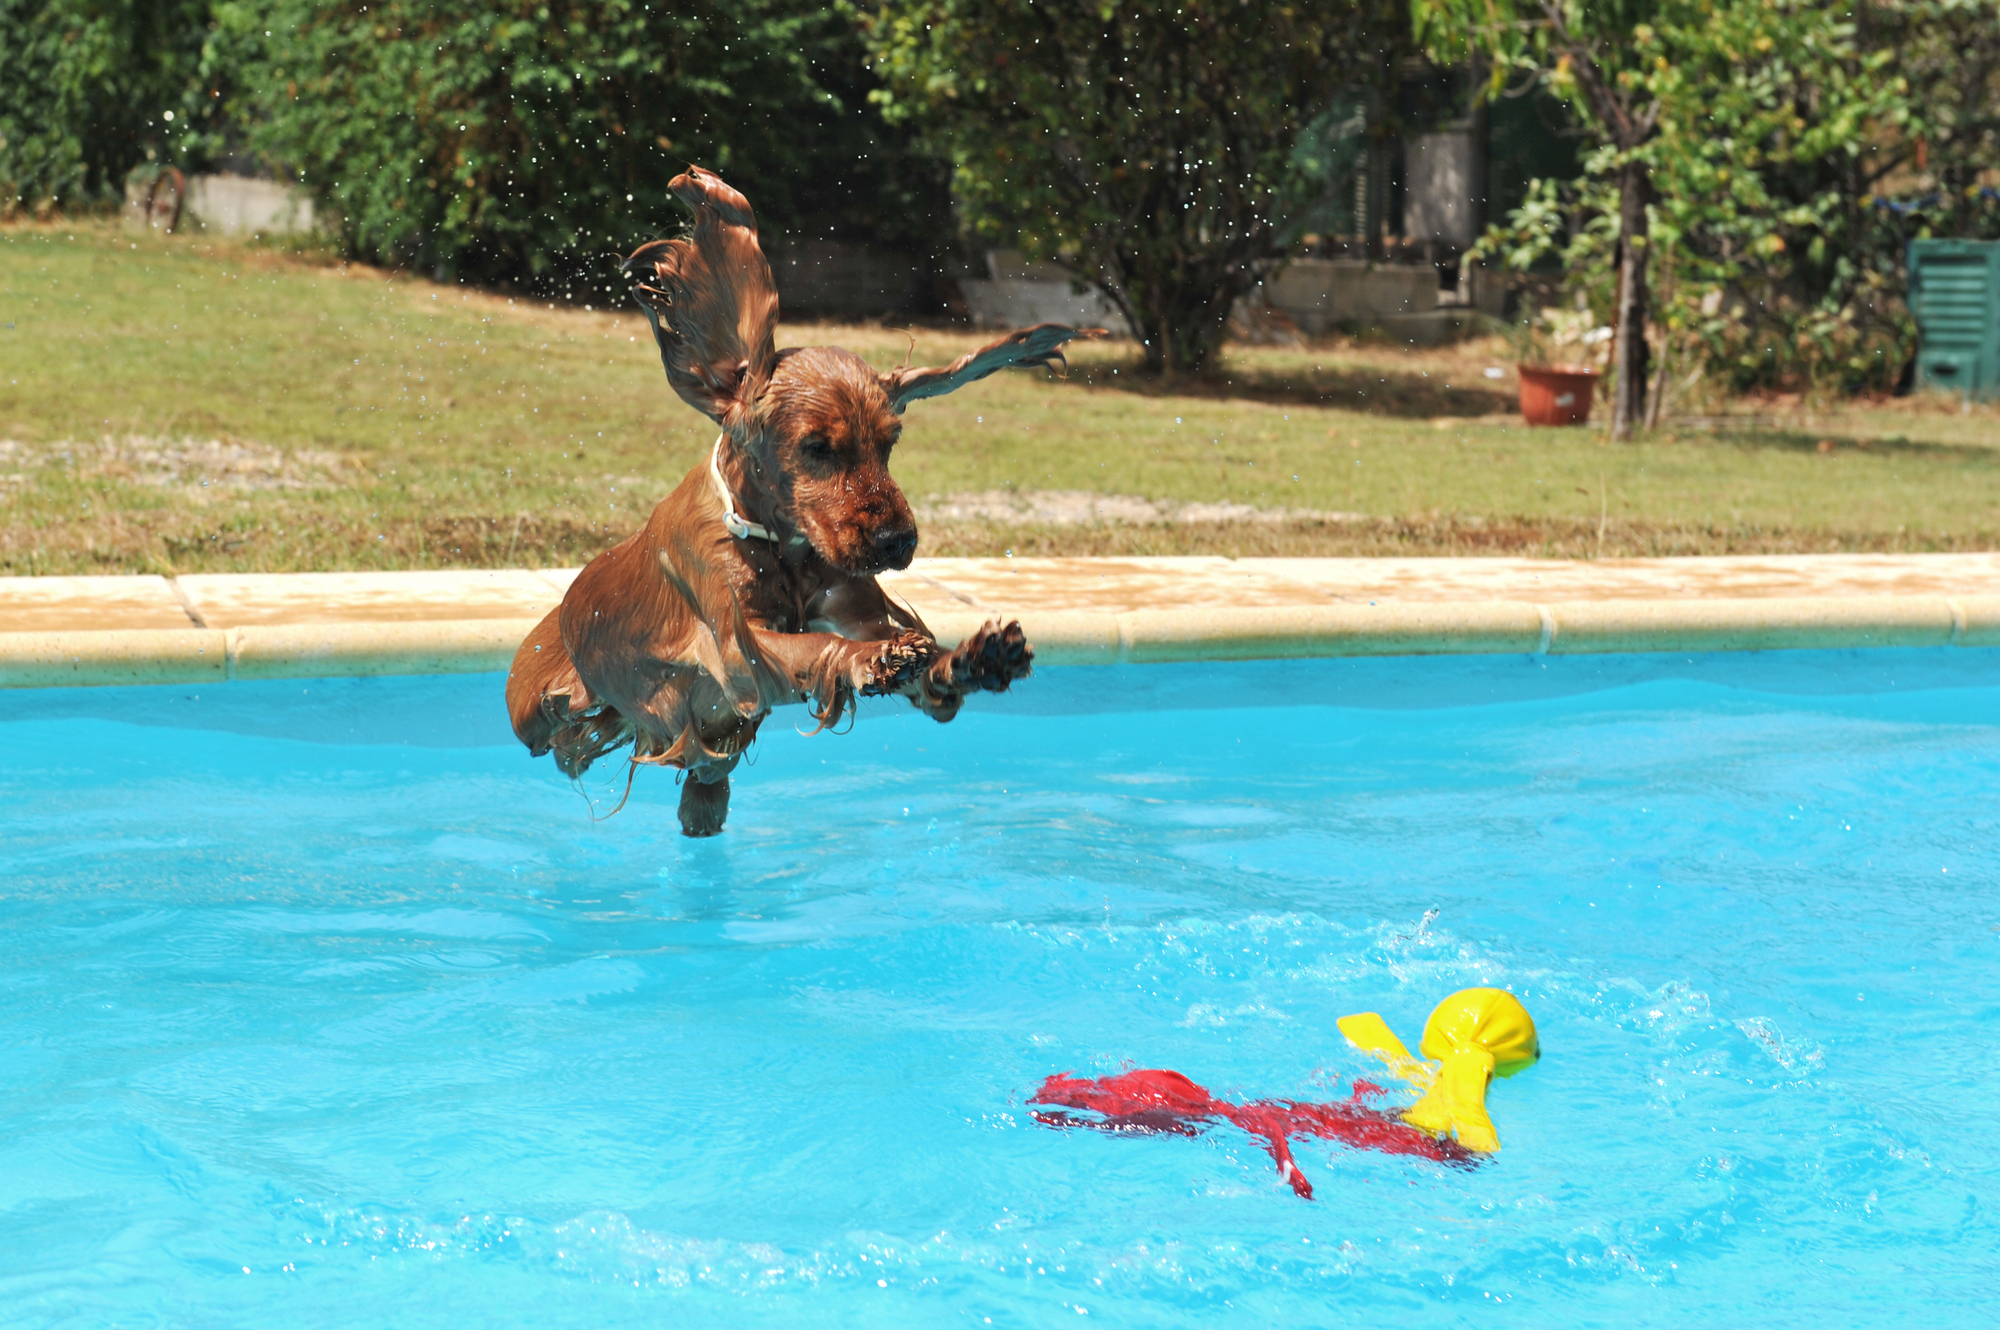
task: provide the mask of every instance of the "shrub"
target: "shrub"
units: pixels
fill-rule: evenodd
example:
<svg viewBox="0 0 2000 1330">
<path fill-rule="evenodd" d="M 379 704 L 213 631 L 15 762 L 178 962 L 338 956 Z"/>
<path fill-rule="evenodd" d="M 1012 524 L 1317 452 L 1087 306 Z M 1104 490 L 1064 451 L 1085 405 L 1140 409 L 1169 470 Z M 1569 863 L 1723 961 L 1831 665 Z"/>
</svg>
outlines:
<svg viewBox="0 0 2000 1330">
<path fill-rule="evenodd" d="M 242 75 L 236 118 L 255 126 L 249 141 L 270 160 L 290 167 L 333 214 L 351 252 L 380 261 L 438 268 L 481 280 L 509 280 L 579 296 L 614 281 L 608 259 L 680 223 L 666 183 L 691 162 L 714 169 L 749 194 L 770 230 L 862 231 L 917 245 L 935 233 L 942 202 L 940 172 L 913 161 L 863 104 L 866 76 L 849 16 L 797 0 L 692 1 L 610 0 L 277 0 L 269 5 L 223 4 L 217 10 Z"/>
<path fill-rule="evenodd" d="M 208 0 L 0 0 L 0 211 L 52 205 L 84 209 L 116 199 L 128 170 L 149 157 L 173 160 L 184 146 L 190 88 L 198 79 L 207 27 Z"/>
</svg>

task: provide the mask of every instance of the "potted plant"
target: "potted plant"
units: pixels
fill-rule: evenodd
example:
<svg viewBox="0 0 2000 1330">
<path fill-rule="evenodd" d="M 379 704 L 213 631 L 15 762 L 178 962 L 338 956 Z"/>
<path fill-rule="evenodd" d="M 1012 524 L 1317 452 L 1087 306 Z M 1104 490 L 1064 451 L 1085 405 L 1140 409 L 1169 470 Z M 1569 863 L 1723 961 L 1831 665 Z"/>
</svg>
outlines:
<svg viewBox="0 0 2000 1330">
<path fill-rule="evenodd" d="M 1543 308 L 1518 327 L 1517 346 L 1520 408 L 1529 426 L 1581 425 L 1586 424 L 1614 330 L 1596 325 L 1589 309 L 1569 310 Z"/>
</svg>

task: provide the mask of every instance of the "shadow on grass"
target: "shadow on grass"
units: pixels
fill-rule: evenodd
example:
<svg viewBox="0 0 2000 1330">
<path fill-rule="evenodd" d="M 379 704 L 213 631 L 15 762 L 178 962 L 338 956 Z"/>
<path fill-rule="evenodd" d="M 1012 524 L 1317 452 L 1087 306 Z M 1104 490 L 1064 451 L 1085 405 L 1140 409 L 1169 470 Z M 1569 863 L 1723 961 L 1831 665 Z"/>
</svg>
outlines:
<svg viewBox="0 0 2000 1330">
<path fill-rule="evenodd" d="M 1095 360 L 1073 364 L 1067 383 L 1154 397 L 1190 397 L 1217 400 L 1251 400 L 1270 404 L 1326 407 L 1398 418 L 1478 417 L 1516 411 L 1518 403 L 1513 391 L 1496 385 L 1448 382 L 1442 371 L 1397 368 L 1361 363 L 1279 366 L 1231 363 L 1205 374 L 1164 377 L 1146 376 L 1137 357 L 1127 361 Z"/>
</svg>

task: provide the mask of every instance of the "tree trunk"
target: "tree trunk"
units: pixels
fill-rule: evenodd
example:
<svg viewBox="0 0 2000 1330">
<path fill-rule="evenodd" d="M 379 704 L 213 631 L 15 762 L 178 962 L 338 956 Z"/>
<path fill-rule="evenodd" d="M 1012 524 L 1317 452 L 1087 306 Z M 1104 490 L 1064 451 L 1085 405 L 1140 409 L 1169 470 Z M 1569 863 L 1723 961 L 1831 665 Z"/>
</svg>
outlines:
<svg viewBox="0 0 2000 1330">
<path fill-rule="evenodd" d="M 1145 373 L 1156 376 L 1198 375 L 1204 371 L 1224 338 L 1228 316 L 1236 298 L 1248 289 L 1253 279 L 1239 274 L 1200 280 L 1181 280 L 1159 283 L 1137 282 L 1128 287 L 1131 312 L 1143 348 Z"/>
<path fill-rule="evenodd" d="M 1619 283 L 1615 326 L 1615 380 L 1612 420 L 1612 438 L 1626 440 L 1644 423 L 1648 382 L 1649 351 L 1646 339 L 1648 292 L 1649 227 L 1647 207 L 1651 199 L 1651 184 L 1644 164 L 1629 160 L 1620 170 Z"/>
</svg>

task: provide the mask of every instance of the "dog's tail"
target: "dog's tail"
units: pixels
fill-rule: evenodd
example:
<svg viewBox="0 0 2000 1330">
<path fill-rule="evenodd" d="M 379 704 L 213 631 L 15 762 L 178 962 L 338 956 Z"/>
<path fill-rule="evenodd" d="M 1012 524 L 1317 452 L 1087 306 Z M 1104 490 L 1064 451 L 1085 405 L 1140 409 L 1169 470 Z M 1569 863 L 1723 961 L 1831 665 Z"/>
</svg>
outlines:
<svg viewBox="0 0 2000 1330">
<path fill-rule="evenodd" d="M 553 752 L 559 768 L 572 779 L 580 775 L 598 758 L 632 740 L 633 730 L 618 710 L 596 702 L 579 676 L 560 636 L 558 606 L 533 629 L 517 651 L 508 675 L 507 702 L 514 731 L 534 757 Z"/>
</svg>

